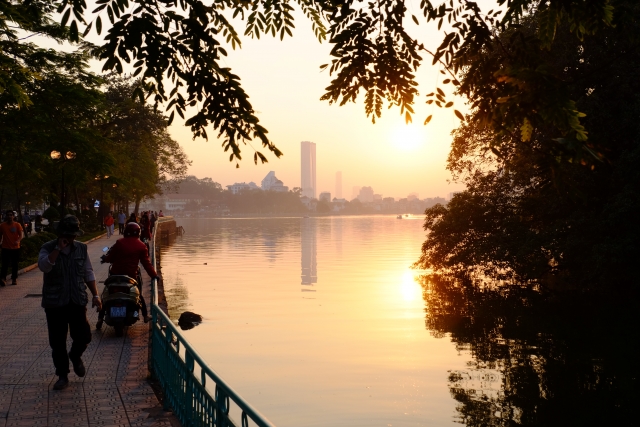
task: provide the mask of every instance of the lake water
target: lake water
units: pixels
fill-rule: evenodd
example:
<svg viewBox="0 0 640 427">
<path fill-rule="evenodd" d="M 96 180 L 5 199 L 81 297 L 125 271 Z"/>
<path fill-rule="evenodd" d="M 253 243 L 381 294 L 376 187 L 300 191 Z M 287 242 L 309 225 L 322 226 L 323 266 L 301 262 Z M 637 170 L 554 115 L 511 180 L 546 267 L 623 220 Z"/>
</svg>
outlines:
<svg viewBox="0 0 640 427">
<path fill-rule="evenodd" d="M 471 426 L 570 426 L 636 425 L 640 387 L 640 347 L 638 341 L 640 298 L 636 288 L 613 282 L 609 288 L 542 292 L 514 284 L 480 285 L 467 276 L 443 275 L 428 277 L 408 267 L 418 258 L 424 235 L 421 218 L 367 217 L 217 219 L 178 219 L 187 232 L 172 245 L 161 248 L 166 291 L 172 318 L 188 309 L 204 315 L 204 323 L 184 333 L 197 350 L 228 383 L 277 426 L 448 426 L 457 422 Z"/>
<path fill-rule="evenodd" d="M 399 219 L 395 217 L 372 216 L 364 217 L 210 219 L 177 219 L 187 233 L 161 250 L 165 289 L 172 319 L 188 309 L 204 316 L 204 323 L 183 334 L 213 368 L 250 403 L 278 426 L 447 426 L 455 424 L 457 403 L 451 395 L 450 372 L 464 372 L 471 360 L 470 352 L 456 348 L 447 334 L 437 339 L 425 326 L 427 309 L 422 288 L 415 278 L 421 273 L 409 267 L 418 259 L 424 236 L 421 217 Z M 490 382 L 482 386 L 491 390 Z"/>
</svg>

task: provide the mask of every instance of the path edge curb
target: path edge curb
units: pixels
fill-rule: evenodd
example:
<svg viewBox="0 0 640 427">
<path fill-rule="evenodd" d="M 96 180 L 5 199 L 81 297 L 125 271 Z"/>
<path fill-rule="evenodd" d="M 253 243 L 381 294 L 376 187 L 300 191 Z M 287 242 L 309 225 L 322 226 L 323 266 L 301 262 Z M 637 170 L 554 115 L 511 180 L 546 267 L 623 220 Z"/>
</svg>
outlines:
<svg viewBox="0 0 640 427">
<path fill-rule="evenodd" d="M 33 264 L 28 266 L 22 269 L 18 270 L 17 275 L 21 275 L 26 273 L 38 267 L 38 266 L 37 262 Z M 106 236 L 106 232 L 89 240 L 83 243 L 87 244 L 94 241 Z"/>
</svg>

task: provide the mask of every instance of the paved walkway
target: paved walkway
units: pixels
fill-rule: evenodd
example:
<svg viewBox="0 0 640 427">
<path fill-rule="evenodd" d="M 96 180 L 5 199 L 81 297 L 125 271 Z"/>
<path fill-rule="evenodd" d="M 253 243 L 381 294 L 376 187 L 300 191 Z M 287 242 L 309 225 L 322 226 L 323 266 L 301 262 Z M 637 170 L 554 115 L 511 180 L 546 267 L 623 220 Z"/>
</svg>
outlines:
<svg viewBox="0 0 640 427">
<path fill-rule="evenodd" d="M 18 285 L 0 288 L 0 427 L 21 426 L 177 426 L 175 419 L 163 411 L 153 391 L 147 381 L 148 371 L 147 367 L 149 327 L 141 321 L 126 329 L 123 337 L 116 337 L 113 329 L 105 324 L 101 332 L 95 330 L 97 315 L 94 308 L 87 310 L 93 333 L 92 341 L 82 358 L 88 371 L 83 379 L 70 372 L 70 387 L 62 391 L 55 391 L 51 388 L 57 379 L 48 344 L 46 321 L 44 310 L 40 307 L 41 299 L 42 273 L 37 269 L 18 277 Z M 103 247 L 114 243 L 114 236 L 109 240 L 103 237 L 89 244 L 89 252 L 101 293 L 107 273 L 107 264 L 101 265 L 99 259 Z M 150 299 L 149 278 L 145 276 L 144 296 L 149 305 Z"/>
</svg>

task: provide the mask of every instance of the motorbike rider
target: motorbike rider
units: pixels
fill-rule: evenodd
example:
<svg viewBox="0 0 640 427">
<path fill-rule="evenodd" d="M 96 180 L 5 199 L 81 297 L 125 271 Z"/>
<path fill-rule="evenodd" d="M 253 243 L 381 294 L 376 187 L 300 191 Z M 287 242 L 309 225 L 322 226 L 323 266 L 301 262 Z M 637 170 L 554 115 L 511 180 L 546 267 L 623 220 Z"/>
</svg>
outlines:
<svg viewBox="0 0 640 427">
<path fill-rule="evenodd" d="M 26 232 L 30 233 L 32 229 L 31 222 L 32 220 L 28 212 L 28 211 L 25 210 L 25 212 L 22 217 L 23 218 L 22 220 L 25 226 L 25 232 Z"/>
<path fill-rule="evenodd" d="M 151 278 L 157 278 L 158 276 L 151 263 L 147 247 L 139 238 L 141 229 L 137 223 L 128 223 L 125 227 L 124 234 L 124 238 L 117 240 L 107 253 L 100 258 L 102 262 L 111 263 L 111 274 L 116 275 L 125 275 L 133 278 L 137 278 L 138 266 L 140 262 Z M 142 291 L 142 283 L 138 283 L 138 287 L 142 306 L 141 311 L 146 324 L 150 319 L 147 313 L 147 308 Z M 101 330 L 105 313 L 103 309 L 99 314 L 96 329 Z"/>
<path fill-rule="evenodd" d="M 40 212 L 41 211 L 36 211 L 35 217 L 35 221 L 36 231 L 38 231 L 38 228 L 41 228 L 42 220 L 42 216 Z"/>
</svg>

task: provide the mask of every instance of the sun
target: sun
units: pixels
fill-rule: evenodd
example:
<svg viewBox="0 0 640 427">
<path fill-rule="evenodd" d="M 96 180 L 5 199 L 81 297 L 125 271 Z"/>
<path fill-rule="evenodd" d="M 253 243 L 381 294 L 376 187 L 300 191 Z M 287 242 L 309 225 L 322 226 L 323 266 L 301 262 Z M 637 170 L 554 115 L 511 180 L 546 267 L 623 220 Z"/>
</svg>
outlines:
<svg viewBox="0 0 640 427">
<path fill-rule="evenodd" d="M 425 142 L 426 138 L 421 128 L 412 124 L 402 124 L 394 128 L 391 134 L 391 141 L 395 147 L 403 151 L 412 151 L 420 147 Z"/>
</svg>

